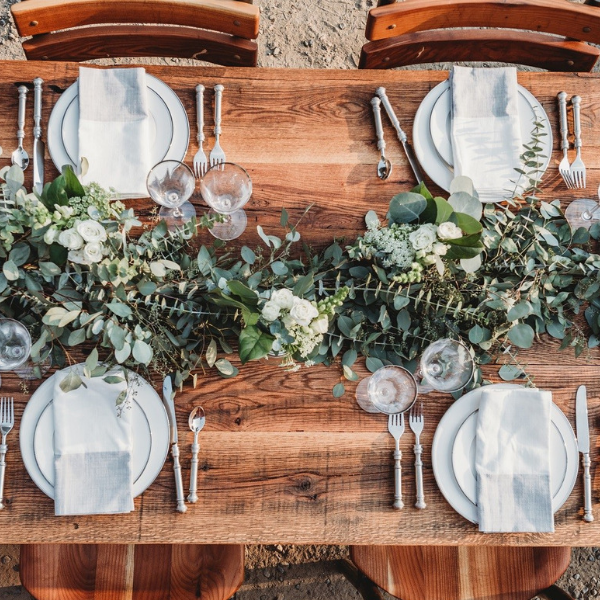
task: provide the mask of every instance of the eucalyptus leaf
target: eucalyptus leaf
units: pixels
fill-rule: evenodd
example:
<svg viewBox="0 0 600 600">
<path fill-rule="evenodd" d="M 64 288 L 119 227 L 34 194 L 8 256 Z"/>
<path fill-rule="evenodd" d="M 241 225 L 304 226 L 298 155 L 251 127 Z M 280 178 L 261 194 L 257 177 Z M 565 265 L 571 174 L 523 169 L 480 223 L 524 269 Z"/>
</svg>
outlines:
<svg viewBox="0 0 600 600">
<path fill-rule="evenodd" d="M 508 339 L 514 344 L 520 348 L 529 348 L 532 346 L 535 334 L 533 328 L 529 325 L 525 323 L 518 323 L 511 328 L 508 333 Z"/>
<path fill-rule="evenodd" d="M 338 398 L 344 395 L 345 391 L 345 388 L 344 384 L 340 382 L 333 387 L 332 393 L 335 398 Z"/>
<path fill-rule="evenodd" d="M 391 200 L 387 217 L 391 223 L 409 223 L 417 220 L 420 214 L 424 211 L 427 206 L 427 201 L 422 195 L 410 192 L 404 192 L 394 196 Z"/>
</svg>

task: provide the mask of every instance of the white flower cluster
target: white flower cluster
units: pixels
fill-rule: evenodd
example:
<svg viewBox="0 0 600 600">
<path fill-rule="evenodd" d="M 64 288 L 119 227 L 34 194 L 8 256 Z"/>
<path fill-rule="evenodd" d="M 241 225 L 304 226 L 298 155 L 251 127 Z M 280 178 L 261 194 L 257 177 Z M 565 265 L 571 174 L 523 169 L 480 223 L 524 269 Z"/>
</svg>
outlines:
<svg viewBox="0 0 600 600">
<path fill-rule="evenodd" d="M 50 227 L 44 235 L 44 241 L 49 245 L 55 242 L 69 250 L 68 259 L 75 263 L 87 265 L 101 261 L 105 253 L 104 243 L 108 238 L 106 230 L 102 224 L 93 219 L 87 219 L 82 221 L 76 220 L 73 227 L 60 231 L 55 227 Z"/>
<path fill-rule="evenodd" d="M 447 253 L 449 246 L 446 241 L 462 237 L 462 230 L 455 224 L 448 221 L 439 225 L 429 224 L 418 225 L 394 223 L 388 227 L 381 227 L 378 222 L 373 222 L 370 226 L 360 242 L 360 252 L 367 260 L 377 256 L 381 262 L 381 266 L 409 274 L 407 281 L 420 281 L 421 271 L 417 266 L 428 266 L 435 263 L 441 275 L 445 269 L 440 258 Z"/>
<path fill-rule="evenodd" d="M 273 352 L 282 350 L 287 354 L 298 354 L 303 358 L 307 358 L 323 339 L 323 334 L 329 329 L 329 316 L 320 312 L 316 303 L 295 296 L 290 289 L 283 288 L 274 291 L 262 307 L 262 317 L 264 321 L 271 324 L 279 320 L 288 333 L 276 333 L 276 339 L 273 346 Z"/>
</svg>

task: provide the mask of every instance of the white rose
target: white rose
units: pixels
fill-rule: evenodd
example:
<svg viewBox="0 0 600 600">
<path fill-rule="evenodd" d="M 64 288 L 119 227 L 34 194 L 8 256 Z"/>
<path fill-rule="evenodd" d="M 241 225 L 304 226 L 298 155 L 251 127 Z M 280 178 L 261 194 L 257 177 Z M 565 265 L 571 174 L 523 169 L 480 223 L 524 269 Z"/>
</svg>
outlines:
<svg viewBox="0 0 600 600">
<path fill-rule="evenodd" d="M 307 300 L 301 299 L 297 297 L 294 297 L 294 304 L 290 311 L 290 316 L 299 326 L 306 326 L 310 325 L 311 321 L 319 316 L 319 313 L 317 309 L 312 303 Z"/>
<path fill-rule="evenodd" d="M 103 257 L 103 245 L 99 243 L 94 242 L 90 242 L 85 245 L 83 249 L 83 255 L 85 259 L 91 263 L 96 263 L 101 261 Z"/>
<path fill-rule="evenodd" d="M 317 319 L 312 322 L 310 327 L 315 333 L 319 334 L 323 334 L 327 332 L 329 327 L 329 320 L 326 315 L 322 315 Z"/>
<path fill-rule="evenodd" d="M 58 229 L 53 226 L 48 229 L 44 235 L 44 241 L 47 245 L 51 245 L 52 244 L 58 239 L 59 235 Z"/>
<path fill-rule="evenodd" d="M 443 223 L 439 224 L 437 234 L 440 240 L 448 240 L 460 238 L 462 237 L 462 230 L 455 224 L 451 222 L 445 222 Z"/>
<path fill-rule="evenodd" d="M 441 256 L 445 255 L 446 254 L 448 250 L 448 246 L 447 245 L 440 242 L 437 242 L 433 244 L 433 250 L 434 254 Z"/>
<path fill-rule="evenodd" d="M 86 242 L 91 242 L 93 243 L 106 241 L 107 237 L 105 228 L 99 223 L 91 219 L 89 219 L 76 224 L 77 231 Z"/>
<path fill-rule="evenodd" d="M 58 239 L 58 243 L 66 248 L 70 250 L 78 250 L 82 248 L 84 244 L 84 240 L 80 234 L 72 228 L 60 232 Z"/>
<path fill-rule="evenodd" d="M 275 320 L 279 317 L 280 311 L 280 307 L 274 302 L 271 300 L 266 302 L 262 309 L 262 316 L 265 320 L 270 322 Z"/>
<path fill-rule="evenodd" d="M 294 296 L 291 290 L 284 288 L 273 291 L 271 297 L 271 301 L 281 308 L 287 310 L 291 309 L 294 303 Z"/>
<path fill-rule="evenodd" d="M 68 260 L 74 263 L 87 265 L 89 263 L 84 256 L 82 250 L 78 249 L 79 250 L 73 250 L 69 251 L 68 256 Z"/>
<path fill-rule="evenodd" d="M 424 224 L 414 231 L 409 235 L 409 240 L 416 251 L 430 249 L 432 245 L 436 240 L 436 236 L 437 226 L 430 224 Z"/>
</svg>

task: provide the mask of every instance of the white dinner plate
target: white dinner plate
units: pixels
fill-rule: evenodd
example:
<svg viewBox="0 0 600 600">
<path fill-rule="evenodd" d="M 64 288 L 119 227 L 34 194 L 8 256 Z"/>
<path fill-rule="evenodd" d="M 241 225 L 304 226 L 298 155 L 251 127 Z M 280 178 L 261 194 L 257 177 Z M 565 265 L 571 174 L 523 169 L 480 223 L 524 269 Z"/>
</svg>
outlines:
<svg viewBox="0 0 600 600">
<path fill-rule="evenodd" d="M 165 408 L 159 396 L 149 383 L 138 375 L 134 375 L 131 415 L 133 442 L 132 467 L 133 471 L 133 496 L 139 496 L 155 480 L 164 465 L 169 445 L 169 424 Z M 21 420 L 20 431 L 20 448 L 24 464 L 34 483 L 50 498 L 54 498 L 54 426 L 53 401 L 54 375 L 42 383 L 28 402 Z"/>
<path fill-rule="evenodd" d="M 147 74 L 150 137 L 150 149 L 152 165 L 167 159 L 182 161 L 185 157 L 189 141 L 190 130 L 188 118 L 183 105 L 173 90 L 159 79 Z M 47 135 L 48 149 L 56 168 L 60 171 L 65 164 L 76 166 L 78 154 L 78 133 L 79 115 L 78 82 L 74 82 L 60 97 L 53 109 L 49 119 Z"/>
<path fill-rule="evenodd" d="M 422 101 L 416 113 L 413 128 L 413 142 L 418 160 L 429 177 L 442 189 L 449 191 L 451 182 L 454 177 L 452 153 L 450 137 L 451 111 L 450 81 L 446 80 L 433 88 Z M 542 173 L 546 170 L 551 159 L 553 143 L 552 130 L 548 117 L 542 105 L 530 92 L 519 85 L 519 111 L 523 144 L 529 144 L 536 116 L 544 126 L 543 132 L 547 135 L 540 138 L 541 154 L 545 155 Z"/>
<path fill-rule="evenodd" d="M 444 496 L 453 509 L 466 519 L 474 523 L 478 523 L 478 510 L 476 505 L 461 488 L 458 479 L 469 489 L 465 482 L 468 477 L 468 471 L 474 472 L 474 453 L 469 449 L 469 460 L 459 461 L 453 456 L 456 438 L 463 425 L 472 414 L 478 411 L 483 388 L 478 388 L 466 394 L 454 403 L 441 419 L 435 433 L 432 448 L 432 466 L 437 485 Z M 551 415 L 553 423 L 558 430 L 564 450 L 565 458 L 563 473 L 557 476 L 563 481 L 561 487 L 553 498 L 552 506 L 554 512 L 560 509 L 570 494 L 575 484 L 579 467 L 577 442 L 572 427 L 562 412 L 553 404 Z M 513 384 L 499 384 L 485 387 L 512 388 L 521 387 Z M 453 462 L 457 462 L 457 471 L 455 472 Z M 555 439 L 553 434 L 551 441 Z M 554 467 L 552 473 L 554 479 Z"/>
</svg>

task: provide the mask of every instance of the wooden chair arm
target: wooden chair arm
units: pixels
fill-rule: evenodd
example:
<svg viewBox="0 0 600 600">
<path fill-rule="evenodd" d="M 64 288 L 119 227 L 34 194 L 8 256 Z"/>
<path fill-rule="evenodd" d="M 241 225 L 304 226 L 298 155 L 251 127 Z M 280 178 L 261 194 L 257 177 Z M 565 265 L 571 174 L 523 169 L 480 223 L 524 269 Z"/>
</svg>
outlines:
<svg viewBox="0 0 600 600">
<path fill-rule="evenodd" d="M 377 585 L 359 571 L 353 563 L 348 560 L 341 560 L 338 564 L 340 571 L 346 578 L 357 590 L 364 600 L 383 600 L 383 597 Z"/>
</svg>

